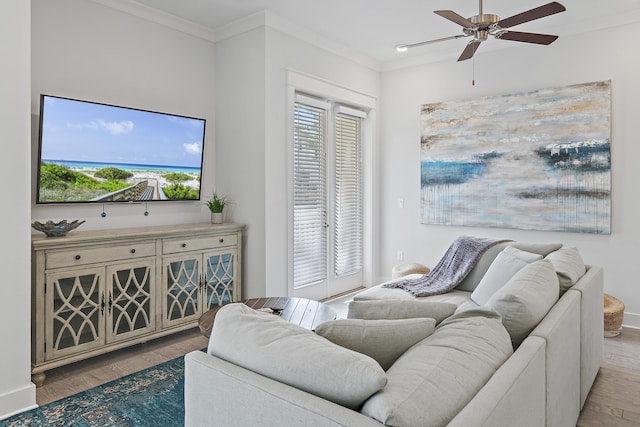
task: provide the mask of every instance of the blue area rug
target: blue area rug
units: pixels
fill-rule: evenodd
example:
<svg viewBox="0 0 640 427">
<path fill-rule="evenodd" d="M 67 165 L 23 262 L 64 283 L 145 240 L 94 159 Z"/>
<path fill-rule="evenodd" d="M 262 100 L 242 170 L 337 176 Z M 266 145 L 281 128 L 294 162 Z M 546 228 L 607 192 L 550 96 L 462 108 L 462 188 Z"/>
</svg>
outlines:
<svg viewBox="0 0 640 427">
<path fill-rule="evenodd" d="M 0 427 L 27 426 L 64 426 L 85 427 L 92 426 L 109 427 L 114 426 L 123 427 L 154 426 L 184 426 L 184 358 L 180 357 L 170 361 L 129 375 L 102 385 L 39 407 L 0 421 Z"/>
</svg>

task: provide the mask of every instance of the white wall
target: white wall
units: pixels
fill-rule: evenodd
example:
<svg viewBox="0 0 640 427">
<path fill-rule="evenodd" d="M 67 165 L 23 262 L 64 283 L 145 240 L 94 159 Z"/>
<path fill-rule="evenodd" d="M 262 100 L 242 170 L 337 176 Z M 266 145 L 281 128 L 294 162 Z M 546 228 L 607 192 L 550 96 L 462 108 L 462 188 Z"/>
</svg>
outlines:
<svg viewBox="0 0 640 427">
<path fill-rule="evenodd" d="M 202 190 L 203 199 L 210 195 L 215 183 L 214 93 L 214 43 L 87 0 L 32 0 L 32 71 L 31 112 L 35 115 L 39 114 L 39 97 L 41 93 L 207 119 Z M 32 205 L 32 220 L 85 219 L 81 229 L 97 229 L 181 223 L 205 222 L 209 220 L 209 210 L 199 202 L 156 202 L 148 204 L 149 216 L 144 216 L 145 205 L 106 205 L 107 218 L 101 218 L 102 205 L 62 206 Z M 32 118 L 33 150 L 37 153 L 37 115 Z M 34 172 L 37 162 L 35 154 L 31 162 Z"/>
<path fill-rule="evenodd" d="M 39 95 L 43 93 L 190 116 L 206 118 L 209 128 L 206 144 L 203 192 L 205 196 L 213 190 L 215 177 L 214 102 L 214 60 L 213 43 L 88 1 L 78 0 L 6 0 L 2 3 L 3 23 L 0 27 L 0 57 L 5 58 L 0 83 L 0 121 L 3 131 L 2 145 L 4 162 L 0 175 L 11 195 L 3 198 L 2 214 L 4 250 L 0 259 L 3 268 L 2 295 L 0 299 L 0 340 L 3 344 L 0 359 L 0 418 L 35 406 L 35 387 L 30 381 L 31 288 L 30 237 L 32 233 L 30 220 L 64 219 L 87 219 L 82 229 L 91 229 L 209 221 L 209 212 L 199 203 L 174 204 L 162 203 L 149 206 L 150 216 L 144 217 L 144 205 L 107 206 L 108 218 L 101 219 L 102 206 L 34 206 L 34 196 Z"/>
<path fill-rule="evenodd" d="M 218 116 L 216 138 L 218 145 L 217 179 L 235 201 L 232 211 L 233 221 L 247 224 L 244 266 L 244 296 L 248 297 L 284 295 L 288 294 L 288 198 L 288 130 L 287 69 L 293 69 L 332 83 L 377 97 L 379 88 L 379 73 L 336 54 L 320 48 L 268 26 L 261 27 L 216 43 L 216 108 Z"/>
<path fill-rule="evenodd" d="M 0 83 L 0 125 L 2 136 L 3 165 L 0 169 L 0 177 L 5 193 L 0 211 L 1 222 L 4 226 L 2 231 L 3 249 L 0 259 L 0 269 L 3 273 L 0 288 L 0 341 L 2 345 L 0 360 L 0 419 L 35 405 L 35 387 L 30 381 L 30 256 L 29 232 L 30 156 L 29 104 L 30 84 L 29 80 L 30 70 L 29 43 L 30 39 L 30 2 L 22 0 L 5 0 L 2 5 L 3 23 L 0 27 L 0 57 L 4 58 Z"/>
<path fill-rule="evenodd" d="M 526 241 L 552 241 L 578 247 L 587 263 L 603 265 L 605 273 L 605 291 L 621 299 L 626 305 L 625 324 L 640 327 L 640 295 L 637 291 L 637 273 L 635 269 L 640 239 L 640 222 L 637 218 L 640 205 L 636 183 L 640 181 L 640 169 L 637 165 L 640 149 L 638 142 L 640 122 L 637 118 L 637 97 L 640 92 L 640 81 L 635 72 L 640 66 L 640 59 L 635 53 L 640 23 L 611 29 L 565 37 L 546 47 L 515 44 L 513 48 L 477 54 L 475 62 L 475 86 L 471 85 L 473 61 L 458 63 L 454 60 L 383 73 L 381 85 L 382 101 L 381 116 L 381 196 L 382 200 L 380 245 L 382 250 L 378 273 L 381 280 L 389 277 L 399 249 L 404 251 L 405 260 L 425 263 L 433 267 L 455 237 L 461 235 L 494 236 Z M 464 99 L 602 80 L 612 80 L 612 235 L 600 235 L 420 225 L 420 141 L 419 126 L 420 106 L 427 103 Z M 396 208 L 399 197 L 404 199 L 404 209 Z"/>
<path fill-rule="evenodd" d="M 216 165 L 217 189 L 234 201 L 226 212 L 227 219 L 247 225 L 244 233 L 243 274 L 243 297 L 250 298 L 265 295 L 265 192 L 264 187 L 266 163 L 265 158 L 265 41 L 264 26 L 217 43 L 215 48 L 216 62 L 216 141 L 218 141 L 218 155 Z"/>
</svg>

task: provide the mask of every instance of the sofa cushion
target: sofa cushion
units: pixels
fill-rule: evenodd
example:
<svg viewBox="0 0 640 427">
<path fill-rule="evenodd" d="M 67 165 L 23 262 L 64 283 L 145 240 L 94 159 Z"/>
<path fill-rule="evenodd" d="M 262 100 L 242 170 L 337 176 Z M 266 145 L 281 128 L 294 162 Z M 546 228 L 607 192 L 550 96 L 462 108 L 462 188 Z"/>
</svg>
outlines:
<svg viewBox="0 0 640 427">
<path fill-rule="evenodd" d="M 435 332 L 406 351 L 387 371 L 388 383 L 384 388 L 366 401 L 361 412 L 387 425 L 402 426 L 446 425 L 475 395 L 502 364 L 513 352 L 508 334 L 500 321 L 499 315 L 488 308 L 478 308 L 454 315 L 445 320 L 436 328 Z"/>
<path fill-rule="evenodd" d="M 514 274 L 526 265 L 538 260 L 542 259 L 542 255 L 524 251 L 516 248 L 512 244 L 499 253 L 471 295 L 471 299 L 479 305 L 484 305 L 491 297 L 495 292 L 501 288 L 512 278 Z"/>
<path fill-rule="evenodd" d="M 546 257 L 552 264 L 555 269 L 558 276 L 560 288 L 560 296 L 575 284 L 586 272 L 586 267 L 577 248 L 570 247 L 568 248 L 563 248 L 551 253 Z"/>
<path fill-rule="evenodd" d="M 410 319 L 380 320 L 344 319 L 325 322 L 317 326 L 315 332 L 336 344 L 367 355 L 376 360 L 385 371 L 395 362 L 395 360 L 410 347 L 433 333 L 435 326 L 435 320 L 431 318 L 412 318 Z"/>
<path fill-rule="evenodd" d="M 394 300 L 411 301 L 419 301 L 442 302 L 449 303 L 460 306 L 470 301 L 470 296 L 471 292 L 463 291 L 455 289 L 444 294 L 425 297 L 416 297 L 405 291 L 399 288 L 384 288 L 384 283 L 369 288 L 360 292 L 353 297 L 354 301 Z M 410 275 L 403 278 L 417 278 L 422 275 Z"/>
<path fill-rule="evenodd" d="M 377 362 L 368 356 L 336 345 L 324 338 L 297 325 L 288 322 L 276 315 L 258 312 L 242 304 L 230 304 L 221 308 L 216 315 L 208 348 L 208 353 L 257 373 L 350 408 L 359 408 L 366 399 L 385 385 L 387 380 L 385 373 Z"/>
<path fill-rule="evenodd" d="M 502 242 L 495 245 L 486 250 L 480 258 L 474 267 L 455 289 L 472 292 L 476 287 L 484 276 L 490 266 L 500 252 L 508 246 L 512 246 L 523 251 L 535 253 L 545 256 L 554 251 L 562 247 L 562 243 L 542 243 L 514 242 Z"/>
<path fill-rule="evenodd" d="M 549 254 L 562 248 L 562 243 L 543 243 L 521 242 L 512 242 L 511 246 L 524 251 L 538 254 L 545 257 Z"/>
<path fill-rule="evenodd" d="M 441 321 L 450 316 L 456 311 L 457 305 L 450 303 L 430 301 L 426 301 L 419 299 L 412 300 L 382 300 L 360 301 L 351 301 L 349 304 L 347 318 L 352 319 L 366 319 L 370 320 L 393 319 L 426 318 L 433 318 L 438 325 Z"/>
<path fill-rule="evenodd" d="M 388 300 L 415 300 L 416 297 L 405 291 L 399 288 L 389 288 L 383 287 L 384 284 L 402 280 L 419 278 L 424 275 L 418 274 L 412 274 L 402 278 L 390 280 L 381 284 L 370 287 L 358 293 L 353 297 L 354 301 Z"/>
<path fill-rule="evenodd" d="M 559 287 L 558 278 L 550 261 L 542 259 L 524 267 L 514 275 L 511 280 L 493 295 L 485 305 L 494 309 L 502 316 L 502 322 L 510 335 L 515 349 L 521 343 L 544 317 L 550 309 L 557 301 L 559 297 Z"/>
</svg>

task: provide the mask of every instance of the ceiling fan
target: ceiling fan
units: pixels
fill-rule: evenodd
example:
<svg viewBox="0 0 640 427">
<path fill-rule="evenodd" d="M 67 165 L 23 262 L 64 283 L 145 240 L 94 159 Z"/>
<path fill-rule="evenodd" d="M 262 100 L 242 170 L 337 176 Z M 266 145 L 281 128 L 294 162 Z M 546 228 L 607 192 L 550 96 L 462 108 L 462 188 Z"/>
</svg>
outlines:
<svg viewBox="0 0 640 427">
<path fill-rule="evenodd" d="M 552 2 L 509 17 L 501 20 L 497 15 L 489 14 L 483 14 L 483 1 L 479 0 L 479 14 L 466 19 L 452 10 L 436 10 L 435 13 L 463 27 L 463 34 L 412 44 L 397 45 L 397 50 L 402 52 L 408 49 L 433 43 L 465 37 L 474 37 L 469 42 L 458 59 L 458 62 L 472 58 L 481 43 L 487 39 L 489 35 L 499 39 L 538 44 L 547 45 L 555 41 L 559 36 L 553 35 L 513 31 L 507 29 L 514 26 L 565 11 L 565 7 L 557 2 Z"/>
</svg>

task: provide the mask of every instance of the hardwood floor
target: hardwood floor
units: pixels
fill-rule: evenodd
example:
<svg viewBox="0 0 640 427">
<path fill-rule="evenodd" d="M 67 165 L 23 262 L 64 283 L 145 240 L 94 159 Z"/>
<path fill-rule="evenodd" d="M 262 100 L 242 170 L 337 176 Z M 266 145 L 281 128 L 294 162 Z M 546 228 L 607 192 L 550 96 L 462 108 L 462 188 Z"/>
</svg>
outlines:
<svg viewBox="0 0 640 427">
<path fill-rule="evenodd" d="M 619 337 L 605 338 L 604 351 L 604 361 L 586 401 L 577 424 L 581 427 L 602 426 L 612 427 L 623 426 L 640 426 L 640 329 L 625 328 Z"/>
<path fill-rule="evenodd" d="M 170 360 L 183 355 L 191 351 L 205 348 L 208 343 L 208 339 L 204 337 L 196 326 L 196 328 L 113 352 L 51 370 L 46 372 L 47 377 L 43 386 L 36 389 L 36 401 L 39 406 L 99 385 L 129 374 Z"/>
<path fill-rule="evenodd" d="M 37 403 L 41 405 L 79 392 L 123 376 L 172 359 L 207 346 L 208 341 L 195 327 L 194 329 L 73 364 L 48 371 L 46 383 L 36 391 Z M 625 328 L 620 336 L 605 339 L 604 350 L 604 362 L 586 402 L 577 424 L 581 427 L 603 426 L 612 427 L 640 426 L 640 345 L 640 329 Z M 345 308 L 337 305 L 338 310 Z"/>
</svg>

